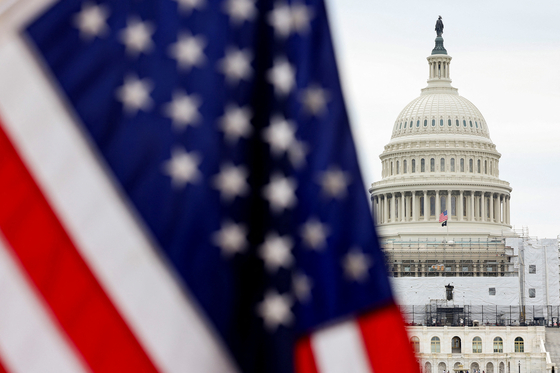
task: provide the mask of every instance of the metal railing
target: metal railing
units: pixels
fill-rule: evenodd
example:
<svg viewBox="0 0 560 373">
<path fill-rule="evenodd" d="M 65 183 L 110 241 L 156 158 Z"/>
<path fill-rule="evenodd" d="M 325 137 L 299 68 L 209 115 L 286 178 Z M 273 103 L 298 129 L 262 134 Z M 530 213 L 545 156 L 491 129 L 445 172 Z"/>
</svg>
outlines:
<svg viewBox="0 0 560 373">
<path fill-rule="evenodd" d="M 433 305 L 404 305 L 399 307 L 408 325 L 416 326 L 535 326 L 560 327 L 560 306 L 511 306 L 477 305 L 451 306 Z"/>
</svg>

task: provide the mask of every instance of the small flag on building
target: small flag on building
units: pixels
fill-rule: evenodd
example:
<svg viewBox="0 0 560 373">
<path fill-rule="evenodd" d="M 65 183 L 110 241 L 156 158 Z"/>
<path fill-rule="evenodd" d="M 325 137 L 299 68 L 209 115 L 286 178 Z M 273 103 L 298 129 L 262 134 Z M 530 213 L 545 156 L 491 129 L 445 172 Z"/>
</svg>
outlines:
<svg viewBox="0 0 560 373">
<path fill-rule="evenodd" d="M 445 226 L 447 226 L 448 215 L 447 214 L 447 210 L 446 210 L 441 213 L 439 218 L 439 222 L 442 223 L 442 227 Z"/>
</svg>

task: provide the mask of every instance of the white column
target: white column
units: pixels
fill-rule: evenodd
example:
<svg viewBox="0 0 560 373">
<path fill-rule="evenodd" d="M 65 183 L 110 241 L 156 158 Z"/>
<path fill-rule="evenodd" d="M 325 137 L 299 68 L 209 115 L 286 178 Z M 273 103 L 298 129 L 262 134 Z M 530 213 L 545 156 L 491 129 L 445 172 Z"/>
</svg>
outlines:
<svg viewBox="0 0 560 373">
<path fill-rule="evenodd" d="M 384 194 L 383 205 L 383 223 L 388 223 L 388 207 L 387 194 Z"/>
<path fill-rule="evenodd" d="M 457 207 L 457 211 L 459 215 L 459 221 L 463 221 L 463 190 L 460 190 L 459 197 L 458 205 Z"/>
<path fill-rule="evenodd" d="M 416 202 L 415 191 L 412 191 L 411 202 L 411 207 L 412 221 L 415 222 L 417 221 L 417 211 Z"/>
<path fill-rule="evenodd" d="M 490 217 L 490 222 L 493 222 L 494 220 L 494 203 L 493 198 L 494 200 L 493 193 L 491 193 L 490 196 L 489 204 L 490 214 L 489 219 Z"/>
<path fill-rule="evenodd" d="M 471 192 L 471 198 L 470 200 L 471 204 L 470 219 L 471 221 L 475 221 L 475 194 L 474 190 L 472 191 Z"/>
<path fill-rule="evenodd" d="M 506 197 L 506 211 L 507 211 L 505 215 L 506 220 L 508 225 L 510 224 L 510 197 L 508 194 Z"/>
<path fill-rule="evenodd" d="M 395 214 L 396 210 L 395 207 L 396 193 L 392 193 L 391 199 L 390 210 L 391 211 L 390 216 L 391 222 L 395 222 L 396 221 Z"/>
<path fill-rule="evenodd" d="M 424 195 L 424 221 L 427 221 L 428 219 L 428 199 L 427 190 L 425 190 L 423 191 Z"/>
</svg>

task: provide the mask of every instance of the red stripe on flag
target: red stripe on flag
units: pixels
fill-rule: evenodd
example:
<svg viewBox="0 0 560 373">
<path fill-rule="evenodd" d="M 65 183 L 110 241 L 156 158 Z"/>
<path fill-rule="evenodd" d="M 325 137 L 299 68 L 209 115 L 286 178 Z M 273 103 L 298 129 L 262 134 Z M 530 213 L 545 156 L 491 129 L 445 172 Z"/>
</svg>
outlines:
<svg viewBox="0 0 560 373">
<path fill-rule="evenodd" d="M 380 310 L 361 316 L 358 320 L 359 325 L 370 364 L 375 373 L 392 373 L 396 371 L 411 373 L 420 373 L 419 365 L 416 359 L 404 325 L 404 321 L 400 312 L 394 304 Z"/>
<path fill-rule="evenodd" d="M 295 373 L 318 373 L 318 371 L 315 360 L 313 354 L 310 337 L 307 336 L 297 341 L 294 352 L 294 357 Z"/>
<path fill-rule="evenodd" d="M 5 369 L 1 359 L 0 360 L 0 373 L 7 373 L 9 372 Z"/>
<path fill-rule="evenodd" d="M 90 367 L 95 372 L 157 372 L 153 364 L 91 272 L 23 163 L 4 131 L 0 122 L 0 197 L 0 227 L 11 247 L 31 281 L 37 288 L 65 331 Z M 56 151 L 55 143 L 52 151 Z"/>
</svg>

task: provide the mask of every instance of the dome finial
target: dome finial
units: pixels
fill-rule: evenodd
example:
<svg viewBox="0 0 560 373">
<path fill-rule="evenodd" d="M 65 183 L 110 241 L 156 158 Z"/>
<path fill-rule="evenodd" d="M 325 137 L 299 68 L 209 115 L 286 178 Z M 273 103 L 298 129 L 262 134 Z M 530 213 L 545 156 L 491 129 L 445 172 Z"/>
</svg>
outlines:
<svg viewBox="0 0 560 373">
<path fill-rule="evenodd" d="M 435 29 L 437 36 L 437 37 L 441 37 L 443 32 L 444 26 L 443 24 L 441 15 L 440 14 L 437 21 L 436 22 Z"/>
<path fill-rule="evenodd" d="M 439 54 L 447 54 L 447 52 L 443 45 L 443 40 L 442 35 L 444 27 L 441 15 L 437 18 L 439 19 L 436 21 L 435 29 L 437 36 L 435 40 L 435 47 L 432 51 L 432 55 Z"/>
</svg>

